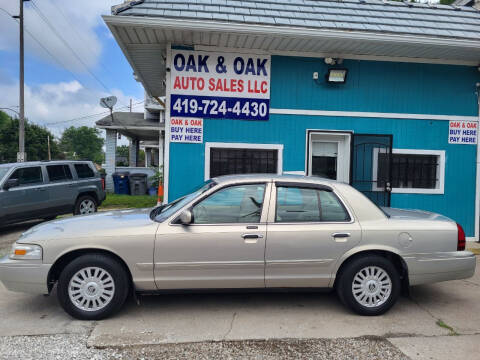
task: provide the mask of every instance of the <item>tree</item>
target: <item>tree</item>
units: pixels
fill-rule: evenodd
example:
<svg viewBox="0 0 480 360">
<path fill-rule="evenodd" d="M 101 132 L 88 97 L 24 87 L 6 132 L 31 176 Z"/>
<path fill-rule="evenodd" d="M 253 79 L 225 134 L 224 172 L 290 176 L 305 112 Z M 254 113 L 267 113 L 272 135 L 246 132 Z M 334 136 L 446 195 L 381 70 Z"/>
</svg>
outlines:
<svg viewBox="0 0 480 360">
<path fill-rule="evenodd" d="M 100 131 L 96 128 L 84 126 L 77 128 L 73 126 L 65 129 L 60 140 L 60 148 L 66 155 L 67 159 L 78 160 L 90 160 L 98 164 L 103 163 L 104 155 L 102 148 L 104 144 L 104 140 L 100 135 Z"/>
<path fill-rule="evenodd" d="M 48 160 L 48 137 L 50 137 L 50 146 L 52 159 L 61 159 L 62 155 L 59 150 L 57 142 L 52 133 L 45 128 L 35 124 L 31 124 L 27 119 L 25 122 L 25 149 L 27 153 L 27 161 L 33 161 Z M 7 163 L 16 162 L 18 147 L 18 139 L 19 119 L 11 117 L 4 112 L 0 111 L 0 163 Z"/>
</svg>

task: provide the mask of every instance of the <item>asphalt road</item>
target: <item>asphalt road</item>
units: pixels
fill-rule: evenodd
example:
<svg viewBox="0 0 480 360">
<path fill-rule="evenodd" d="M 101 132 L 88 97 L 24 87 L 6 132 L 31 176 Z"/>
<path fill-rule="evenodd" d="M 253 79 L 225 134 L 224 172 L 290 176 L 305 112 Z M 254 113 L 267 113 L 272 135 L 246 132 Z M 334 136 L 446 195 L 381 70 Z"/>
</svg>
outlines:
<svg viewBox="0 0 480 360">
<path fill-rule="evenodd" d="M 137 304 L 131 299 L 122 312 L 113 318 L 98 322 L 75 321 L 61 310 L 53 293 L 50 297 L 11 293 L 0 286 L 0 358 L 29 357 L 28 344 L 24 349 L 18 344 L 38 342 L 36 349 L 48 349 L 49 353 L 34 352 L 33 358 L 47 357 L 55 352 L 51 348 L 56 346 L 62 351 L 67 347 L 75 348 L 81 358 L 172 358 L 208 358 L 237 358 L 264 358 L 351 358 L 352 351 L 359 354 L 358 358 L 466 359 L 477 359 L 480 348 L 480 268 L 473 278 L 411 288 L 411 297 L 403 297 L 389 313 L 379 317 L 359 317 L 340 305 L 333 293 L 237 293 L 142 296 Z M 0 248 L 6 249 L 30 224 L 0 229 Z M 325 357 L 325 351 L 335 351 L 332 356 Z"/>
</svg>

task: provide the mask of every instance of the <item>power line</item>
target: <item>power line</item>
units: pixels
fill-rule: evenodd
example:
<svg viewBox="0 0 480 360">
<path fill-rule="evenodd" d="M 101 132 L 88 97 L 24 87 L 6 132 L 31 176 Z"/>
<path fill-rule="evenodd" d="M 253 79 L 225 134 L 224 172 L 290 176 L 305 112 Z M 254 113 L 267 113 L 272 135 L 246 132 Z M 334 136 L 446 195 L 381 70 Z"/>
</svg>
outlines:
<svg viewBox="0 0 480 360">
<path fill-rule="evenodd" d="M 30 32 L 26 26 L 24 26 L 24 29 L 27 34 L 41 47 L 46 54 L 50 56 L 59 67 L 64 69 L 66 71 L 76 80 L 86 89 L 88 90 L 92 90 L 71 71 L 70 71 L 66 65 L 62 62 L 50 51 Z M 2 8 L 0 8 L 0 10 L 1 10 L 10 16 L 14 16 L 9 13 L 9 12 Z M 13 20 L 17 22 L 18 24 L 18 20 L 13 18 Z"/>
<path fill-rule="evenodd" d="M 109 93 L 112 93 L 110 89 L 106 85 L 88 66 L 72 47 L 70 45 L 61 35 L 51 23 L 48 19 L 38 7 L 35 2 L 31 0 L 32 7 L 34 10 L 63 44 L 69 49 L 74 56 L 85 68 L 92 77 Z"/>
<path fill-rule="evenodd" d="M 89 118 L 103 115 L 107 115 L 111 112 L 107 111 L 103 111 L 103 112 L 87 115 L 70 119 L 66 120 L 62 120 L 55 122 L 44 123 L 46 124 L 44 125 L 55 125 L 63 123 L 71 122 L 80 120 L 84 120 Z M 117 111 L 120 110 L 129 108 L 131 106 L 127 105 L 129 106 L 123 106 L 116 109 Z M 137 106 L 142 104 L 145 101 L 141 101 L 134 104 L 133 105 L 133 106 Z"/>
</svg>

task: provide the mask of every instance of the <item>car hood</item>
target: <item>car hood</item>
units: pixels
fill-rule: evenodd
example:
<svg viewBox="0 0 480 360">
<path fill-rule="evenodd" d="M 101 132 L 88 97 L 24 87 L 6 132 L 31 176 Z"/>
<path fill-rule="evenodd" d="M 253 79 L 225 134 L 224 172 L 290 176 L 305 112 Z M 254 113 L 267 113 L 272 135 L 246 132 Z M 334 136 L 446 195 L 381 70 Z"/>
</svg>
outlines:
<svg viewBox="0 0 480 360">
<path fill-rule="evenodd" d="M 35 226 L 23 233 L 18 242 L 29 243 L 33 243 L 58 238 L 56 237 L 69 238 L 111 236 L 112 232 L 118 233 L 123 230 L 135 228 L 152 224 L 154 222 L 150 218 L 151 207 L 143 209 L 124 210 L 101 212 L 91 215 L 77 216 L 50 221 Z"/>
<path fill-rule="evenodd" d="M 382 207 L 382 209 L 390 218 L 402 220 L 428 220 L 443 221 L 447 221 L 451 222 L 452 220 L 442 215 L 436 213 L 420 210 L 412 210 L 400 209 L 396 208 Z"/>
</svg>

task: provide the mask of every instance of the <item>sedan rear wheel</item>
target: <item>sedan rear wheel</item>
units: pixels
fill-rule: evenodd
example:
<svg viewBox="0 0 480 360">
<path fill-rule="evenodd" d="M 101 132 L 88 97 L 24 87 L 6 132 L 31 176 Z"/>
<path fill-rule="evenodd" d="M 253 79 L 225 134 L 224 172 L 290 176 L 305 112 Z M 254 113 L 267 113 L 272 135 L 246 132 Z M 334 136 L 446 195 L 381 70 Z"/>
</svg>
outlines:
<svg viewBox="0 0 480 360">
<path fill-rule="evenodd" d="M 390 309 L 398 299 L 400 293 L 401 283 L 397 270 L 393 264 L 387 259 L 383 257 L 375 255 L 369 255 L 355 259 L 346 265 L 339 275 L 336 286 L 337 292 L 342 302 L 356 312 L 362 315 L 381 315 Z"/>
<path fill-rule="evenodd" d="M 97 320 L 105 318 L 120 310 L 127 298 L 129 286 L 128 275 L 123 266 L 116 260 L 108 256 L 101 254 L 88 254 L 79 257 L 67 265 L 62 272 L 59 279 L 57 295 L 60 303 L 66 312 L 78 319 L 85 320 Z"/>
</svg>

